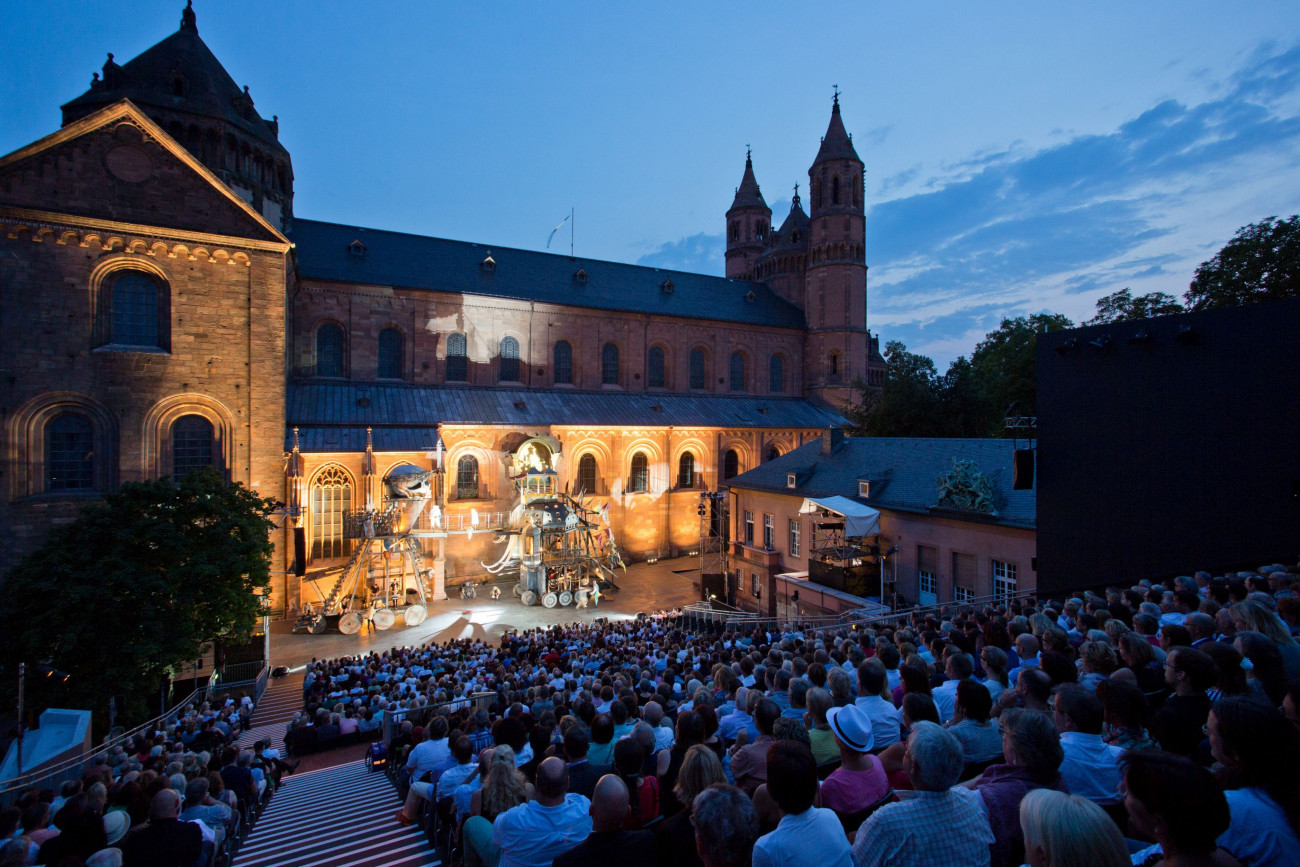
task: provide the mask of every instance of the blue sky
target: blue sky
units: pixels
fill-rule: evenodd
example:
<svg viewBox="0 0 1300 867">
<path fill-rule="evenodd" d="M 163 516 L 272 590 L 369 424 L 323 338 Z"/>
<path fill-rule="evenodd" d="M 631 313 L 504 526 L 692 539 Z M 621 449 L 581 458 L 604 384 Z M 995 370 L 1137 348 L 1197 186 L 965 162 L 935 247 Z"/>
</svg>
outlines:
<svg viewBox="0 0 1300 867">
<path fill-rule="evenodd" d="M 802 185 L 828 118 L 831 86 L 840 85 L 845 121 L 867 166 L 869 326 L 946 365 L 1008 316 L 1048 310 L 1087 319 L 1098 296 L 1126 287 L 1181 295 L 1195 269 L 1245 223 L 1300 210 L 1300 3 L 1221 3 L 966 4 L 617 3 L 367 4 L 198 0 L 199 32 L 238 82 L 248 85 L 262 115 L 279 115 L 282 139 L 294 157 L 298 216 L 532 249 L 543 248 L 551 228 L 574 207 L 578 255 L 722 273 L 722 221 L 751 144 L 758 178 L 779 222 L 795 182 Z M 181 1 L 74 5 L 20 4 L 0 21 L 0 151 L 8 152 L 58 128 L 58 105 L 82 93 L 110 50 L 123 62 L 176 29 Z"/>
</svg>

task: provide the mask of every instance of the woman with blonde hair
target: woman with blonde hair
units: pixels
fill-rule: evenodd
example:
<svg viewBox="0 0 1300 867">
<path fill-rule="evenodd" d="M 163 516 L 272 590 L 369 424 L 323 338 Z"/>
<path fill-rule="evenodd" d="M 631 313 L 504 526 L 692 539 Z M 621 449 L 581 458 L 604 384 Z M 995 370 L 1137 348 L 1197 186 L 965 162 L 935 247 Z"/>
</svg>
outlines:
<svg viewBox="0 0 1300 867">
<path fill-rule="evenodd" d="M 1247 599 L 1231 605 L 1229 610 L 1236 632 L 1257 632 L 1269 639 L 1276 645 L 1282 656 L 1287 680 L 1300 680 L 1300 647 L 1282 620 L 1265 605 L 1253 599 Z"/>
<path fill-rule="evenodd" d="M 1026 861 L 1031 867 L 1128 867 L 1130 859 L 1125 841 L 1115 822 L 1098 806 L 1085 798 L 1050 789 L 1038 789 L 1028 792 L 1021 801 L 1019 811 L 1021 827 L 1024 835 Z"/>
<path fill-rule="evenodd" d="M 713 785 L 726 782 L 722 764 L 715 753 L 705 745 L 696 744 L 687 751 L 672 791 L 680 803 L 688 808 L 664 820 L 655 831 L 659 847 L 660 863 L 679 865 L 686 867 L 703 867 L 696 850 L 695 831 L 692 821 L 692 812 L 689 808 L 696 796 Z"/>
<path fill-rule="evenodd" d="M 473 793 L 470 812 L 472 816 L 480 816 L 490 822 L 503 812 L 528 801 L 533 797 L 533 788 L 522 773 L 515 767 L 515 752 L 507 745 L 499 745 L 494 748 L 488 774 L 481 788 Z"/>
</svg>

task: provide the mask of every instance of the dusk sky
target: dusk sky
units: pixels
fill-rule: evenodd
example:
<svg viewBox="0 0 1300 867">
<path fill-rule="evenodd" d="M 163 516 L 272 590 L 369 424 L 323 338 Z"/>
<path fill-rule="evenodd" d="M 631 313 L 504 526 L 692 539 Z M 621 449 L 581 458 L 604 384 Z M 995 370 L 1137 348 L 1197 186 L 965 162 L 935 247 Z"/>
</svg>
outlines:
<svg viewBox="0 0 1300 867">
<path fill-rule="evenodd" d="M 779 225 L 796 182 L 802 188 L 829 116 L 832 85 L 840 86 L 844 120 L 866 165 L 870 329 L 934 358 L 941 371 L 1005 317 L 1049 310 L 1086 320 L 1099 296 L 1124 288 L 1183 294 L 1195 268 L 1246 223 L 1300 211 L 1300 5 L 1294 2 L 1022 4 L 578 3 L 200 2 L 196 3 L 200 35 L 266 116 L 279 115 L 282 141 L 293 155 L 297 216 L 514 247 L 543 250 L 552 227 L 575 208 L 577 255 L 722 274 L 723 220 L 751 144 L 758 181 Z M 60 104 L 83 93 L 110 50 L 122 64 L 178 28 L 182 1 L 16 5 L 0 21 L 0 151 L 7 153 L 57 129 Z M 567 225 L 550 249 L 568 253 Z"/>
</svg>

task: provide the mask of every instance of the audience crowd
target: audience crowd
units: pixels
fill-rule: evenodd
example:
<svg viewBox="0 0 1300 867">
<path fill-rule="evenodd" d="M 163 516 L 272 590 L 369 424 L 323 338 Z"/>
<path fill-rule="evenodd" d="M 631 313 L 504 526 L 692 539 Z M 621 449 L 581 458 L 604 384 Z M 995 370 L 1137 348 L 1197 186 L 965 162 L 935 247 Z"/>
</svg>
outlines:
<svg viewBox="0 0 1300 867">
<path fill-rule="evenodd" d="M 394 821 L 422 825 L 449 856 L 471 867 L 572 867 L 616 864 L 676 867 L 931 865 L 1297 865 L 1300 853 L 1300 569 L 1269 566 L 1223 577 L 1203 573 L 1074 596 L 918 613 L 865 627 L 737 632 L 673 617 L 564 625 L 507 634 L 498 647 L 471 639 L 312 663 L 303 682 L 304 708 L 286 730 L 284 747 L 293 755 L 343 740 L 376 738 L 405 800 Z M 257 803 L 259 783 L 273 788 L 287 767 L 261 743 L 255 754 L 200 750 L 239 714 L 199 709 L 184 722 L 93 769 L 53 801 L 35 795 L 6 813 L 0 866 L 86 858 L 115 839 L 126 864 L 168 863 L 138 853 L 156 844 L 195 853 L 220 832 L 237 833 L 240 803 Z"/>
</svg>

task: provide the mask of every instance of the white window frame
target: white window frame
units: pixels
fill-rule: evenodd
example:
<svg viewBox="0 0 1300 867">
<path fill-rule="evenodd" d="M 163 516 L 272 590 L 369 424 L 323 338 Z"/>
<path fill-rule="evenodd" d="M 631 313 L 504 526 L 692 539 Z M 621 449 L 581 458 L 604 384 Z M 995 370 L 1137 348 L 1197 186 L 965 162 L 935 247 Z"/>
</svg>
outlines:
<svg viewBox="0 0 1300 867">
<path fill-rule="evenodd" d="M 770 550 L 775 548 L 775 524 L 774 515 L 765 513 L 763 516 L 763 534 L 764 550 Z"/>
<path fill-rule="evenodd" d="M 1006 601 L 1017 591 L 1018 569 L 1015 563 L 993 559 L 991 562 L 992 566 L 993 595 L 996 601 Z"/>
<path fill-rule="evenodd" d="M 919 592 L 935 594 L 937 599 L 938 582 L 936 574 L 928 571 L 918 570 L 918 586 Z"/>
<path fill-rule="evenodd" d="M 792 489 L 797 487 L 797 477 L 795 473 L 787 473 L 786 478 L 786 487 Z"/>
<path fill-rule="evenodd" d="M 870 480 L 858 480 L 858 497 L 866 499 L 870 498 Z"/>
<path fill-rule="evenodd" d="M 789 518 L 789 552 L 792 557 L 797 557 L 801 556 L 801 521 L 797 518 Z"/>
<path fill-rule="evenodd" d="M 751 572 L 751 595 L 757 598 L 761 596 L 761 588 L 758 575 L 756 572 Z"/>
<path fill-rule="evenodd" d="M 754 513 L 748 509 L 743 512 L 743 522 L 744 544 L 751 547 L 753 546 L 754 538 Z"/>
<path fill-rule="evenodd" d="M 959 585 L 954 585 L 954 601 L 958 603 L 968 603 L 972 601 L 974 597 L 973 590 Z"/>
</svg>

